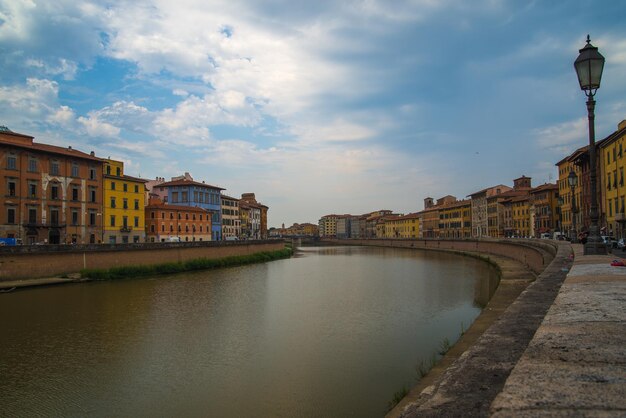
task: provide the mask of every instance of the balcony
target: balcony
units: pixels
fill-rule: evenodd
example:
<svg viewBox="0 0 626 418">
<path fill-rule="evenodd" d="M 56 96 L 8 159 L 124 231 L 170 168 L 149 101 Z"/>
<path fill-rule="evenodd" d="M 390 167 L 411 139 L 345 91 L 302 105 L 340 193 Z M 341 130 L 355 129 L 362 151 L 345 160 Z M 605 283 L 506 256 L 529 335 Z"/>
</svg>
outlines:
<svg viewBox="0 0 626 418">
<path fill-rule="evenodd" d="M 128 226 L 123 226 L 120 228 L 120 232 L 123 233 L 128 233 L 132 231 L 132 227 Z"/>
</svg>

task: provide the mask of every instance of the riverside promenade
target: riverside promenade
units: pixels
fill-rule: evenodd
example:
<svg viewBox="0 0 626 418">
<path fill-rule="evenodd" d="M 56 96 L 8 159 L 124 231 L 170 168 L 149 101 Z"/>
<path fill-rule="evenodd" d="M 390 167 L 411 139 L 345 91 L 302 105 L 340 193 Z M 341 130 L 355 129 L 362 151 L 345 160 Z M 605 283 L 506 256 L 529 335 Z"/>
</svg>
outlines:
<svg viewBox="0 0 626 418">
<path fill-rule="evenodd" d="M 616 250 L 614 255 L 602 256 L 584 256 L 582 244 L 573 244 L 574 264 L 567 276 L 555 300 L 529 345 L 508 378 L 503 389 L 491 405 L 490 414 L 495 417 L 527 417 L 626 416 L 626 267 L 614 267 L 610 265 L 611 260 L 626 257 L 626 253 Z"/>
<path fill-rule="evenodd" d="M 399 415 L 403 417 L 486 417 L 626 417 L 626 267 L 612 267 L 610 261 L 626 257 L 622 251 L 604 256 L 584 256 L 582 244 L 561 243 L 554 261 L 517 299 L 484 334 L 431 384 L 422 390 L 417 399 L 403 407 Z"/>
</svg>

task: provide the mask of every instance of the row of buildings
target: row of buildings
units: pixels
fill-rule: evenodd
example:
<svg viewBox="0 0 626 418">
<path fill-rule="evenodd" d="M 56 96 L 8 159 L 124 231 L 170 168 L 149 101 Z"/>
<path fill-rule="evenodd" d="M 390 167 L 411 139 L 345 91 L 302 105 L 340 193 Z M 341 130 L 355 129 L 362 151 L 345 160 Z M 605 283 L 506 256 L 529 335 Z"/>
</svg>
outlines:
<svg viewBox="0 0 626 418">
<path fill-rule="evenodd" d="M 561 223 L 558 213 L 558 188 L 556 184 L 546 184 L 536 187 L 531 187 L 531 178 L 523 176 L 513 181 L 513 187 L 502 185 L 493 186 L 470 194 L 468 198 L 460 200 L 450 194 L 436 200 L 429 197 L 424 200 L 424 210 L 407 214 L 394 213 L 390 210 L 381 210 L 360 215 L 325 215 L 319 221 L 320 236 L 342 238 L 411 238 L 454 239 L 492 237 L 538 237 L 544 234 L 550 234 L 559 229 Z"/>
<path fill-rule="evenodd" d="M 532 187 L 531 178 L 523 176 L 513 181 L 513 186 L 497 185 L 474 192 L 461 200 L 449 195 L 436 200 L 425 198 L 423 211 L 403 215 L 385 209 L 361 215 L 325 215 L 319 221 L 319 236 L 343 238 L 419 238 L 544 237 L 554 238 L 563 235 L 568 237 L 588 231 L 590 224 L 590 211 L 591 203 L 590 182 L 589 145 L 576 150 L 557 163 L 558 183 Z M 597 181 L 600 233 L 615 239 L 626 238 L 626 186 L 624 180 L 626 165 L 626 120 L 619 123 L 616 131 L 596 143 L 597 165 Z"/>
<path fill-rule="evenodd" d="M 254 193 L 243 193 L 239 199 L 225 195 L 223 188 L 196 181 L 187 173 L 167 181 L 161 177 L 150 180 L 126 175 L 122 161 L 96 157 L 93 151 L 88 154 L 75 149 L 34 142 L 34 137 L 13 132 L 4 126 L 0 128 L 0 238 L 14 239 L 25 244 L 116 243 L 184 241 L 214 241 L 236 239 L 267 239 L 267 206 L 257 202 Z"/>
</svg>

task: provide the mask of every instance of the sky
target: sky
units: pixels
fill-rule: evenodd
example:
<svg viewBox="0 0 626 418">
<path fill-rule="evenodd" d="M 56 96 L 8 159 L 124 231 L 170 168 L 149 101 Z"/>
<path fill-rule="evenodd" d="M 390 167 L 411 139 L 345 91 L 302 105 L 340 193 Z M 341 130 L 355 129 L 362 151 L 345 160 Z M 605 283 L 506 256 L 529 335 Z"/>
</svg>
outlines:
<svg viewBox="0 0 626 418">
<path fill-rule="evenodd" d="M 253 191 L 258 201 L 268 206 L 269 227 L 317 221 L 325 214 L 361 214 L 383 209 L 409 214 L 423 209 L 423 198 L 451 195 L 461 199 L 476 191 L 498 184 L 512 185 L 512 180 L 523 175 L 532 177 L 534 186 L 558 179 L 555 163 L 588 142 L 586 99 L 577 82 L 573 64 L 588 35 L 607 60 L 596 100 L 596 133 L 598 141 L 613 132 L 626 115 L 626 1 L 395 0 L 313 1 L 290 0 L 123 0 L 101 1 L 69 0 L 0 0 L 0 125 L 35 138 L 36 142 L 65 146 L 124 161 L 126 174 L 150 179 L 190 173 L 196 180 L 222 187 L 230 197 Z"/>
</svg>

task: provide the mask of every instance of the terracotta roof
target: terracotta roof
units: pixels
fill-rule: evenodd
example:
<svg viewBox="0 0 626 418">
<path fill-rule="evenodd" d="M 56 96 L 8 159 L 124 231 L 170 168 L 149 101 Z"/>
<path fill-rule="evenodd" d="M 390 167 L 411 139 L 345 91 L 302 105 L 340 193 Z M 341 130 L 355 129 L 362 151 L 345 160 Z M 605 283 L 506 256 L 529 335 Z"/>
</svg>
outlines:
<svg viewBox="0 0 626 418">
<path fill-rule="evenodd" d="M 176 180 L 162 183 L 158 185 L 159 187 L 182 186 L 193 186 L 223 190 L 227 190 L 220 187 L 214 186 L 204 183 L 202 183 L 190 180 L 180 179 L 182 180 Z"/>
<path fill-rule="evenodd" d="M 541 185 L 531 189 L 530 193 L 535 193 L 540 192 L 546 190 L 558 190 L 558 185 L 555 183 L 548 183 Z"/>
<path fill-rule="evenodd" d="M 32 137 L 12 132 L 2 132 L 3 135 L 0 135 L 0 144 L 30 150 L 43 152 L 73 157 L 74 158 L 85 159 L 99 162 L 103 162 L 104 159 L 96 157 L 93 155 L 82 152 L 72 148 L 73 147 L 63 147 L 33 142 L 31 143 L 19 143 L 6 140 L 3 136 L 8 134 L 25 138 L 32 138 Z"/>
<path fill-rule="evenodd" d="M 502 184 L 499 185 L 493 186 L 492 186 L 476 192 L 472 193 L 466 196 L 473 196 L 479 194 L 488 192 L 489 190 L 496 189 L 500 187 L 504 187 L 508 188 L 510 187 Z"/>
</svg>

